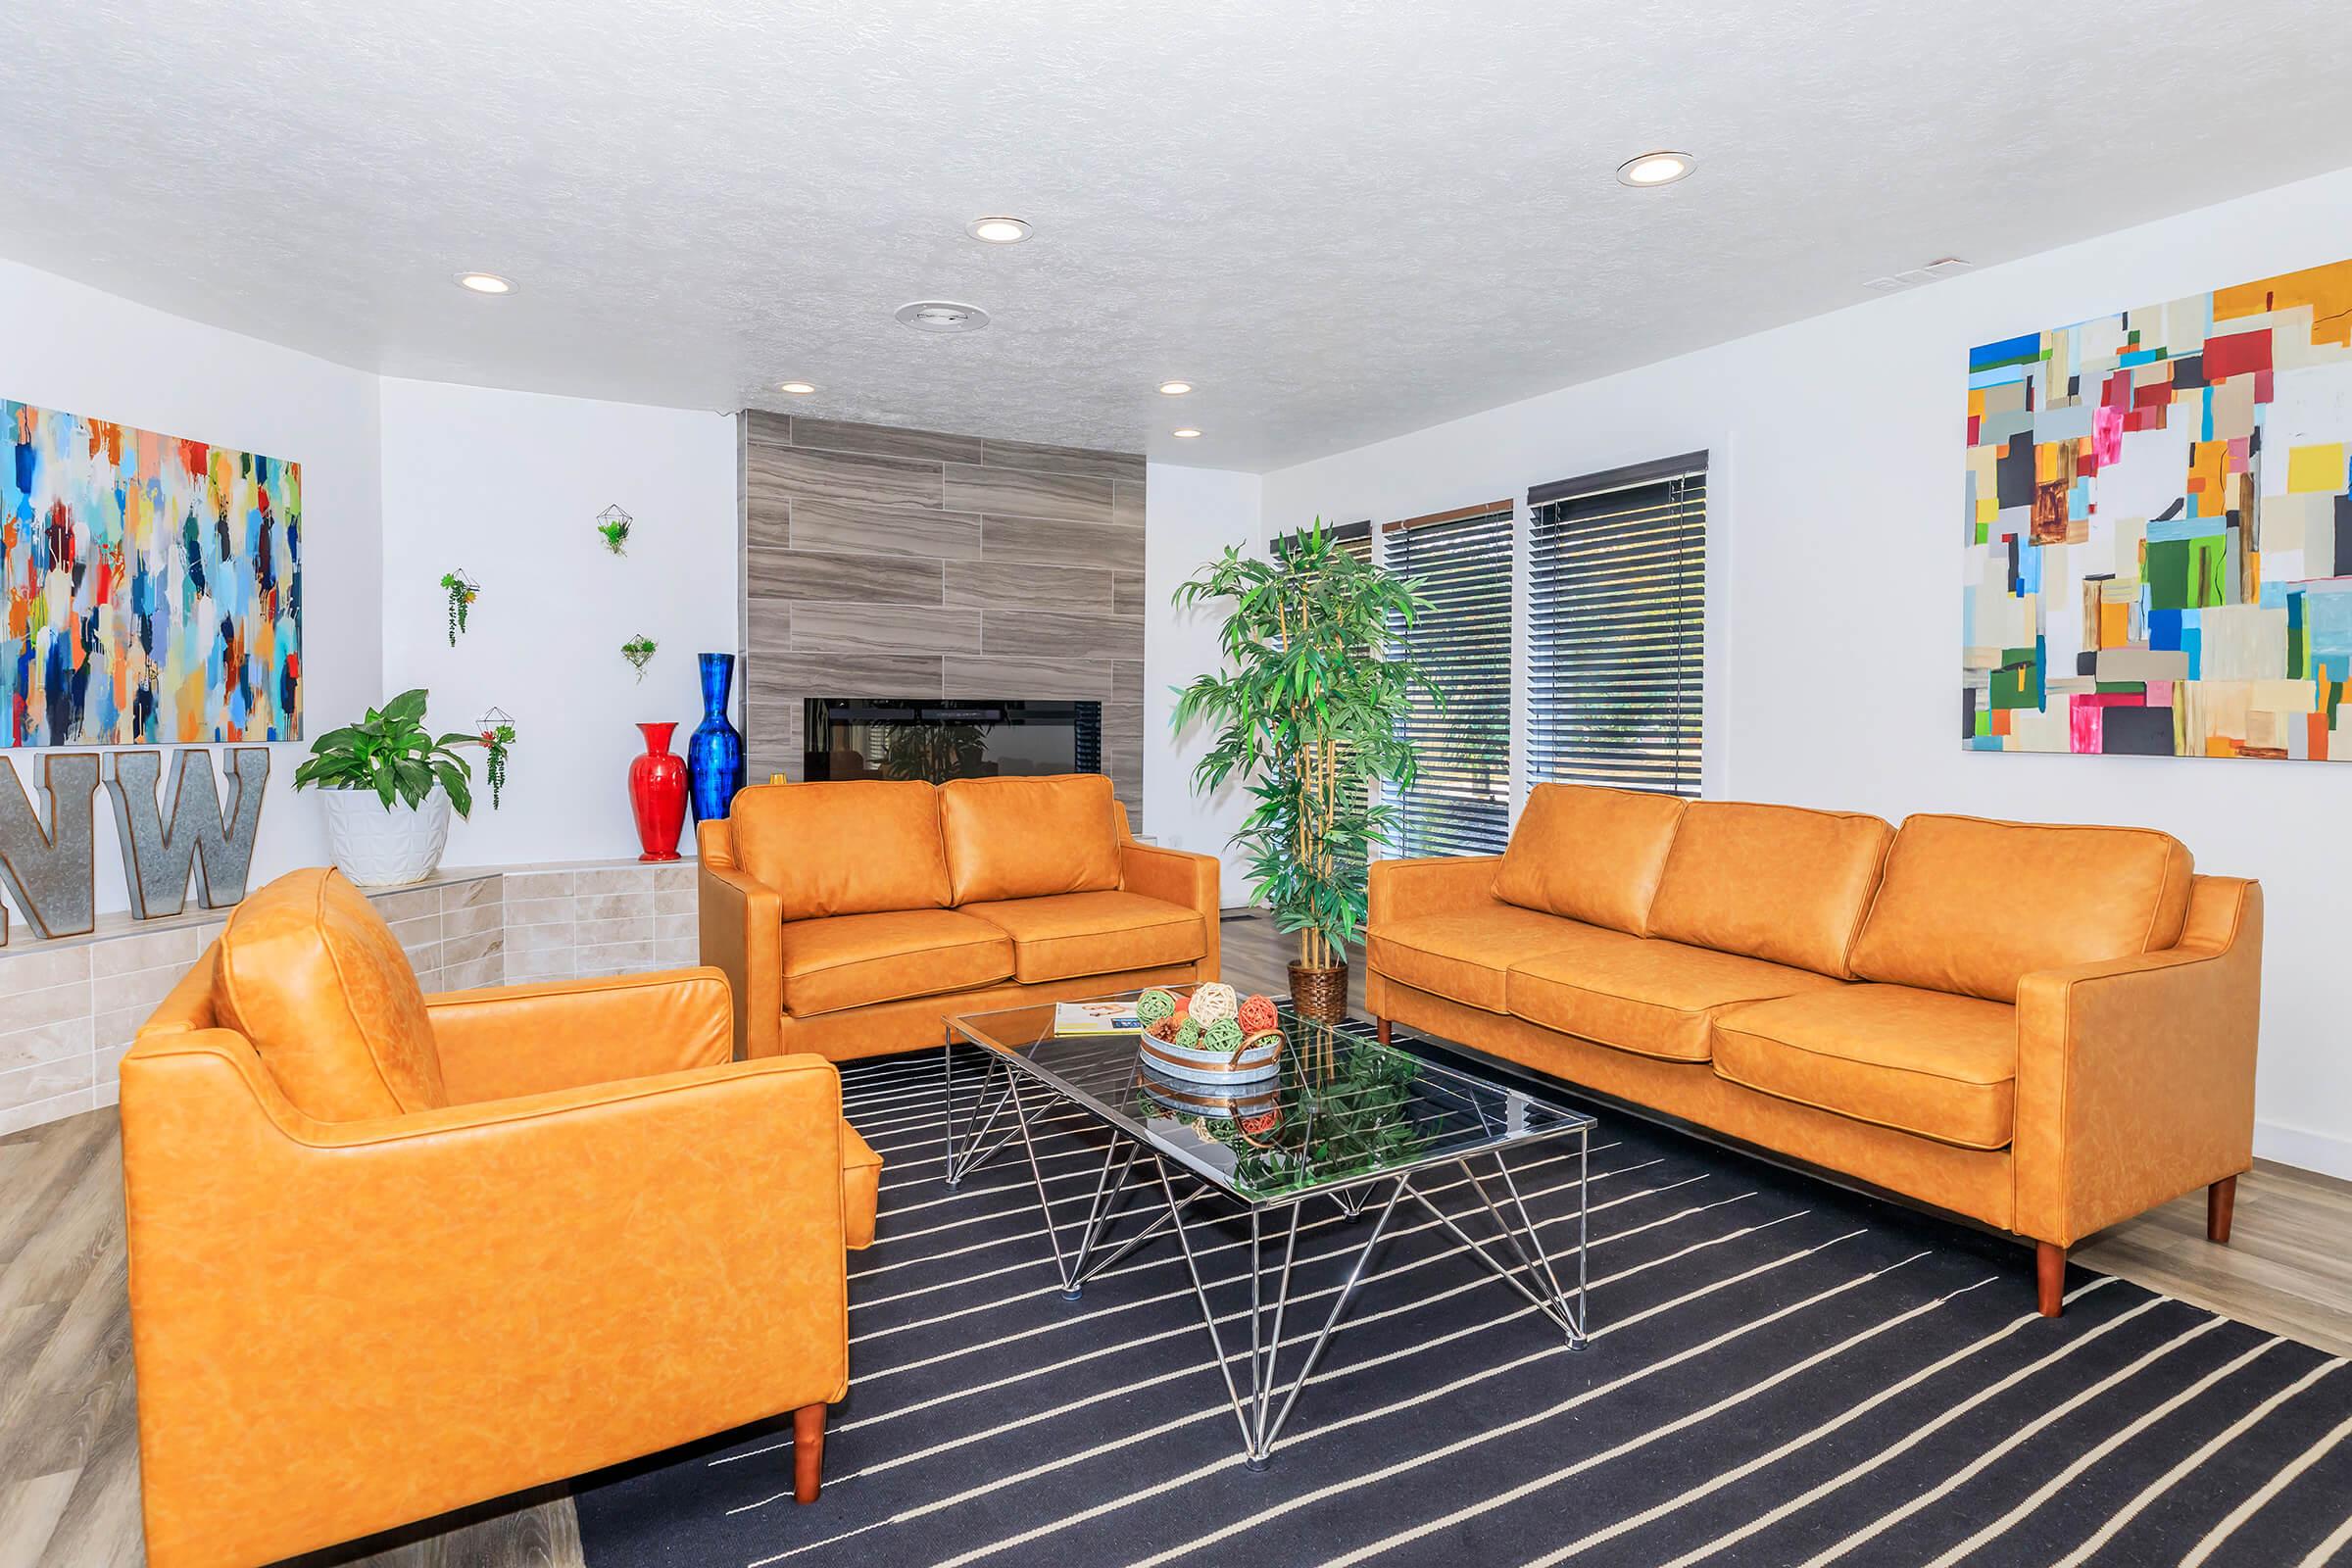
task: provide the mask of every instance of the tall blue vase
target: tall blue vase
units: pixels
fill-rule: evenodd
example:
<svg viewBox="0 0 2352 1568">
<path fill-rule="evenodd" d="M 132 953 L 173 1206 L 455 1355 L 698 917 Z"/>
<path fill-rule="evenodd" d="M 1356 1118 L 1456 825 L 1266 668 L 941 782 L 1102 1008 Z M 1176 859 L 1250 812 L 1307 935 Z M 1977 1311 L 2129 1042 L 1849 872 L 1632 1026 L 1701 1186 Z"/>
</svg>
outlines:
<svg viewBox="0 0 2352 1568">
<path fill-rule="evenodd" d="M 734 796 L 745 784 L 745 754 L 742 736 L 729 719 L 727 711 L 735 661 L 733 654 L 705 653 L 699 656 L 699 671 L 705 713 L 690 740 L 687 758 L 693 814 L 697 821 L 728 817 Z"/>
</svg>

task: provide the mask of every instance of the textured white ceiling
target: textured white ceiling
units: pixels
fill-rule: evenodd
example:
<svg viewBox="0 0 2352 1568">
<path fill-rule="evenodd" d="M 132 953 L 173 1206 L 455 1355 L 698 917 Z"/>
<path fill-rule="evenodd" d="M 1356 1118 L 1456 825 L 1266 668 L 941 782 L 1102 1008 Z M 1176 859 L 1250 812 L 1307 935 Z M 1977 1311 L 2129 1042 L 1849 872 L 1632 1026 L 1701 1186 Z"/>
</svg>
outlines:
<svg viewBox="0 0 2352 1568">
<path fill-rule="evenodd" d="M 1264 469 L 1863 299 L 1860 280 L 1955 253 L 1982 265 L 2352 162 L 2352 5 L 2306 0 L 1770 0 L 1413 4 L 1406 0 L 893 0 L 793 5 L 780 0 L 78 0 L 9 5 L 0 25 L 0 253 L 182 314 L 384 372 L 691 407 L 763 406 Z M 922 338 L 890 320 L 895 306 L 927 295 L 979 302 L 997 324 L 971 338 Z M 1612 167 L 1656 145 L 1695 151 L 1699 174 L 1669 190 L 1625 191 Z M 974 244 L 962 223 L 1000 211 L 1031 219 L 1039 236 L 1012 249 Z M 514 275 L 520 294 L 484 301 L 449 281 L 467 267 Z M 761 390 L 788 376 L 817 383 L 812 400 Z M 1178 403 L 1151 390 L 1172 375 L 1202 389 Z"/>
</svg>

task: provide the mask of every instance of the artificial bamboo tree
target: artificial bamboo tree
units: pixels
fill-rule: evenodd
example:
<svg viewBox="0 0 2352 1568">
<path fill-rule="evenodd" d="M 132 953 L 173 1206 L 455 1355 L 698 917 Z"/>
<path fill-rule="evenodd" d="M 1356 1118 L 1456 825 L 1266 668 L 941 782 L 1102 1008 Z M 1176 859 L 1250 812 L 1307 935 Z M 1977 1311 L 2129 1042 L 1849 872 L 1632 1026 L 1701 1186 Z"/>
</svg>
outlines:
<svg viewBox="0 0 2352 1568">
<path fill-rule="evenodd" d="M 1356 558 L 1317 521 L 1311 529 L 1280 542 L 1267 560 L 1229 548 L 1176 591 L 1176 606 L 1231 601 L 1221 633 L 1222 666 L 1178 689 L 1173 723 L 1180 730 L 1198 718 L 1213 728 L 1213 744 L 1195 768 L 1196 788 L 1206 793 L 1239 776 L 1256 803 L 1231 842 L 1249 855 L 1252 899 L 1268 906 L 1280 929 L 1300 937 L 1291 978 L 1294 1000 L 1302 1012 L 1336 1021 L 1346 1013 L 1348 945 L 1360 934 L 1367 912 L 1366 866 L 1374 847 L 1387 841 L 1396 808 L 1390 801 L 1371 802 L 1370 783 L 1408 788 L 1415 775 L 1415 754 L 1398 729 L 1415 690 L 1440 695 L 1414 661 L 1394 656 L 1389 640 L 1427 606 L 1417 583 Z"/>
</svg>

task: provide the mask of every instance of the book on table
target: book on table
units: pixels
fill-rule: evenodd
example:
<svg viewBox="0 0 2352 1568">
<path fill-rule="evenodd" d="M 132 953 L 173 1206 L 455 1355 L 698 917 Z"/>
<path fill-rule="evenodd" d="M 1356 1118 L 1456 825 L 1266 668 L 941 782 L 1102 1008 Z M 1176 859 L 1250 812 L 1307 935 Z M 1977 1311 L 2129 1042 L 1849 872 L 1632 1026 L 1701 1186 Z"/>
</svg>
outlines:
<svg viewBox="0 0 2352 1568">
<path fill-rule="evenodd" d="M 1136 1034 L 1142 1031 L 1143 1025 L 1131 1001 L 1059 1002 L 1055 1008 L 1055 1033 L 1059 1036 Z"/>
</svg>

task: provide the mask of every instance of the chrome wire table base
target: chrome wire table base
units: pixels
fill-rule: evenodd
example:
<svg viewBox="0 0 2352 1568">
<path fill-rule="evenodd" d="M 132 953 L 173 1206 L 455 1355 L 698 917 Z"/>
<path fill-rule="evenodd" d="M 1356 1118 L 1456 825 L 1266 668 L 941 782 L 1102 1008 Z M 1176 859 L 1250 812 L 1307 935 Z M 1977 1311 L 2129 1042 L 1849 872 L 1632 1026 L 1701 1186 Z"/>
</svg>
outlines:
<svg viewBox="0 0 2352 1568">
<path fill-rule="evenodd" d="M 1241 1204 L 1249 1226 L 1249 1349 L 1241 1374 L 1203 1279 L 1191 1233 L 1202 1220 L 1186 1212 L 1217 1190 L 1113 1125 L 1085 1213 L 1074 1221 L 1054 1222 L 1031 1124 L 1063 1101 L 1045 1085 L 1025 1082 L 1027 1075 L 993 1059 L 983 1073 L 970 1116 L 958 1123 L 950 1096 L 948 1163 L 950 1187 L 1017 1139 L 1027 1157 L 1064 1300 L 1078 1300 L 1086 1285 L 1157 1236 L 1174 1232 L 1238 1425 L 1248 1468 L 1265 1469 L 1298 1397 L 1307 1385 L 1399 1209 L 1408 1199 L 1545 1318 L 1575 1351 L 1588 1346 L 1587 1198 L 1589 1131 L 1579 1130 L 1573 1276 L 1563 1278 L 1498 1149 L 1264 1202 Z M 1318 1265 L 1344 1259 L 1347 1272 L 1318 1330 L 1304 1342 L 1294 1370 L 1285 1370 L 1285 1327 L 1296 1293 L 1298 1239 L 1308 1204 L 1327 1198 L 1350 1220 L 1372 1214 L 1372 1228 L 1359 1245 L 1315 1258 Z M 1492 1223 L 1495 1235 L 1481 1241 L 1432 1199 L 1417 1182 L 1456 1168 Z M 1116 1221 L 1130 1208 L 1147 1221 L 1104 1251 Z"/>
</svg>

